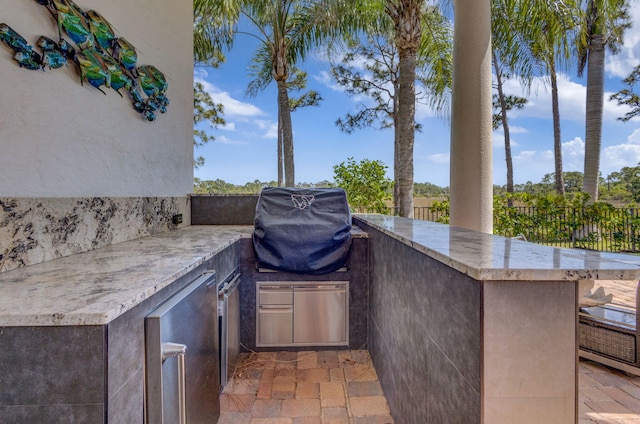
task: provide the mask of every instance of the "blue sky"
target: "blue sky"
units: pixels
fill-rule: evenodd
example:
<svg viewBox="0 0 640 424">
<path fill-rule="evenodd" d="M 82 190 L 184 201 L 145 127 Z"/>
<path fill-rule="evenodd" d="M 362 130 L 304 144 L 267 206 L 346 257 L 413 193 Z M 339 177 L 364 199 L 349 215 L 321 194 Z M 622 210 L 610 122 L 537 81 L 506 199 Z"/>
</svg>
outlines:
<svg viewBox="0 0 640 424">
<path fill-rule="evenodd" d="M 195 150 L 195 155 L 205 157 L 205 165 L 194 171 L 194 176 L 204 180 L 222 179 L 228 182 L 241 185 L 254 180 L 267 181 L 277 180 L 276 149 L 277 109 L 275 84 L 253 98 L 246 97 L 245 93 L 250 77 L 248 68 L 256 46 L 250 37 L 240 35 L 233 50 L 227 53 L 225 62 L 220 69 L 196 68 L 194 78 L 202 83 L 215 101 L 224 105 L 226 125 L 215 129 L 204 127 L 216 140 Z M 379 160 L 388 166 L 388 176 L 392 178 L 393 152 L 393 130 L 359 130 L 351 134 L 342 133 L 335 125 L 335 120 L 354 110 L 362 100 L 348 97 L 329 77 L 330 65 L 322 52 L 318 52 L 298 66 L 308 73 L 308 88 L 318 91 L 324 99 L 319 107 L 300 109 L 292 114 L 294 138 L 296 182 L 316 182 L 333 179 L 333 166 L 350 158 Z M 604 176 L 625 166 L 636 166 L 640 160 L 640 118 L 624 123 L 616 119 L 628 110 L 608 101 L 609 96 L 623 87 L 621 82 L 640 61 L 640 3 L 632 2 L 631 14 L 635 24 L 625 35 L 625 44 L 617 56 L 607 53 L 601 163 L 601 172 Z M 511 114 L 510 121 L 515 183 L 539 182 L 544 175 L 554 171 L 552 118 L 550 89 L 543 76 L 534 83 L 526 107 Z M 449 186 L 450 121 L 419 105 L 416 118 L 423 126 L 423 131 L 416 134 L 414 154 L 415 181 L 432 183 L 441 186 Z M 584 77 L 580 80 L 573 69 L 559 75 L 559 93 L 564 171 L 583 171 L 584 149 L 584 101 L 586 93 Z M 493 135 L 493 152 L 494 184 L 506 184 L 506 172 L 503 132 L 495 131 Z M 508 93 L 521 94 L 519 83 L 511 81 L 506 88 Z"/>
</svg>

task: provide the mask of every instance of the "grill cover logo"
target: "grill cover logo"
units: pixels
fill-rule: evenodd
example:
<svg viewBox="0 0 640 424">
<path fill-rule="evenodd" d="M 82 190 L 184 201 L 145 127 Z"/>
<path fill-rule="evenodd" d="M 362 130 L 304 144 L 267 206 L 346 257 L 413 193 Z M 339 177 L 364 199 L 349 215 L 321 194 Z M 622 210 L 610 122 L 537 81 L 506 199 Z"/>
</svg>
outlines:
<svg viewBox="0 0 640 424">
<path fill-rule="evenodd" d="M 315 197 L 312 195 L 300 195 L 293 194 L 291 197 L 292 202 L 295 208 L 302 210 L 306 209 L 306 208 L 311 206 L 311 204 L 315 201 Z"/>
</svg>

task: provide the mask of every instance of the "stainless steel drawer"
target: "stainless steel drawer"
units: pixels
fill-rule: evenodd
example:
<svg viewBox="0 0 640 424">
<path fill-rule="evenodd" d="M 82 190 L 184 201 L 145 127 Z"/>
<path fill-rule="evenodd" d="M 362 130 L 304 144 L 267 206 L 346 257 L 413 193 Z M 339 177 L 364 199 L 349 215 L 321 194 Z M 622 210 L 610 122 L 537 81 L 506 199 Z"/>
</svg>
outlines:
<svg viewBox="0 0 640 424">
<path fill-rule="evenodd" d="M 285 345 L 290 345 L 293 341 L 292 337 L 293 329 L 293 306 L 282 306 L 264 305 L 259 307 L 257 318 L 257 336 L 256 345 L 261 346 L 272 345 L 270 346 Z"/>
<path fill-rule="evenodd" d="M 349 300 L 348 281 L 281 282 L 260 282 L 256 283 L 257 306 L 256 347 L 281 346 L 344 346 L 348 346 Z"/>
<path fill-rule="evenodd" d="M 293 285 L 270 285 L 258 284 L 258 306 L 267 305 L 293 305 Z"/>
</svg>

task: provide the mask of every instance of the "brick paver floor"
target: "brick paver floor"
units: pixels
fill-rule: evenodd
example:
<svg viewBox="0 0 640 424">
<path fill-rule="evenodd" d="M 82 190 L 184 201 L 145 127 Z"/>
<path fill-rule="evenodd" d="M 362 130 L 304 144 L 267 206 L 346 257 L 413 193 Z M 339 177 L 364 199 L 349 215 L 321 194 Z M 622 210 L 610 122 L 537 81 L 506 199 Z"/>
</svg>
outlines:
<svg viewBox="0 0 640 424">
<path fill-rule="evenodd" d="M 346 350 L 342 351 L 270 352 L 243 354 L 234 377 L 225 388 L 221 396 L 221 414 L 218 424 L 393 424 L 389 409 L 370 357 L 367 350 Z"/>
<path fill-rule="evenodd" d="M 339 351 L 276 352 L 243 354 L 234 378 L 227 386 L 221 396 L 221 414 L 218 424 L 394 424 L 389 409 L 368 352 L 364 350 Z M 579 363 L 579 424 L 640 424 L 640 377 L 621 372 L 591 361 L 581 359 Z M 596 287 L 603 286 L 607 293 L 613 293 L 615 304 L 635 308 L 635 282 L 597 281 Z"/>
<path fill-rule="evenodd" d="M 241 362 L 234 378 L 227 386 L 221 396 L 221 414 L 218 424 L 393 424 L 383 392 L 367 351 L 352 351 L 287 352 L 242 354 Z M 579 360 L 579 424 L 640 424 L 640 377 L 627 374 L 587 360 Z"/>
<path fill-rule="evenodd" d="M 588 360 L 580 360 L 579 369 L 579 424 L 640 424 L 640 377 L 615 370 Z"/>
</svg>

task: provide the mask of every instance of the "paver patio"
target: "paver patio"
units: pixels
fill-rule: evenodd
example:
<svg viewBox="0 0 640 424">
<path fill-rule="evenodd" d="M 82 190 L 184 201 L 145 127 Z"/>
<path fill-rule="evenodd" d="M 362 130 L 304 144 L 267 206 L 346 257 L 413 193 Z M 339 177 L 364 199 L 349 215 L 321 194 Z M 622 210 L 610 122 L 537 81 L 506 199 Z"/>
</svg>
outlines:
<svg viewBox="0 0 640 424">
<path fill-rule="evenodd" d="M 370 357 L 366 350 L 277 352 L 243 354 L 234 378 L 225 388 L 221 396 L 221 416 L 217 424 L 393 424 L 389 409 Z"/>
<path fill-rule="evenodd" d="M 221 414 L 218 424 L 390 424 L 394 423 L 370 357 L 367 350 L 338 351 L 268 352 L 243 354 L 234 378 L 226 387 L 221 397 Z M 579 363 L 579 424 L 640 424 L 640 377 L 621 372 L 591 361 L 581 359 Z M 597 281 L 596 286 L 603 286 L 609 292 L 613 293 L 616 303 L 626 304 L 630 307 L 635 307 L 635 282 Z"/>
</svg>

